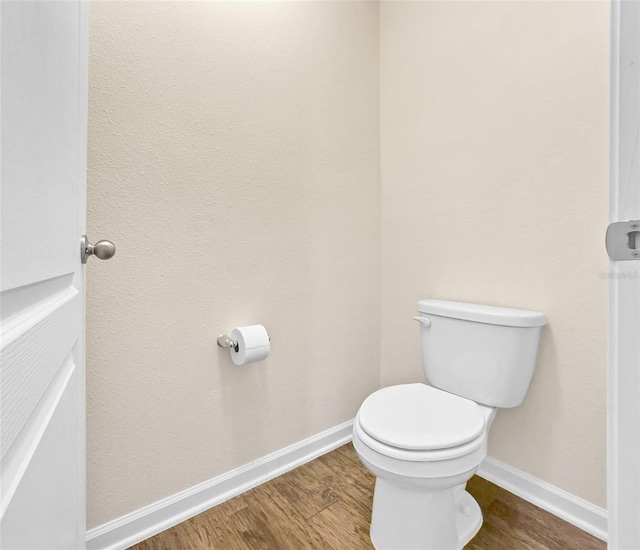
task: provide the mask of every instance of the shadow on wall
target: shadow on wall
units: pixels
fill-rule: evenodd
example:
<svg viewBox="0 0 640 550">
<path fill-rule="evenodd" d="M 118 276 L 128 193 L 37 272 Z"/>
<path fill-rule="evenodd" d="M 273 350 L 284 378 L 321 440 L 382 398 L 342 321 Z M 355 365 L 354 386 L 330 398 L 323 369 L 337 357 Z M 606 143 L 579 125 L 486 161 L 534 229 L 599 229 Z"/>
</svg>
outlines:
<svg viewBox="0 0 640 550">
<path fill-rule="evenodd" d="M 228 424 L 228 436 L 226 440 L 228 447 L 225 452 L 235 460 L 246 460 L 246 454 L 240 450 L 246 446 L 248 440 L 259 449 L 265 448 L 268 437 L 268 419 L 266 414 L 260 414 L 259 411 L 267 411 L 271 405 L 271 397 L 268 390 L 268 378 L 269 358 L 261 362 L 241 366 L 237 366 L 232 362 L 228 350 L 216 346 L 219 357 L 219 362 L 215 371 L 218 375 L 217 383 L 222 390 L 220 395 L 224 421 Z M 237 405 L 244 402 L 251 406 L 243 407 Z M 253 426 L 249 434 L 247 426 Z"/>
<path fill-rule="evenodd" d="M 287 336 L 280 330 L 277 323 L 270 324 L 264 321 L 272 341 L 270 355 L 265 360 L 240 366 L 234 365 L 228 350 L 215 345 L 212 372 L 216 378 L 213 382 L 213 388 L 217 388 L 218 393 L 212 392 L 212 397 L 218 400 L 221 418 L 211 421 L 217 424 L 217 431 L 225 436 L 219 441 L 225 448 L 218 451 L 224 455 L 225 459 L 240 466 L 294 442 L 289 433 L 283 430 L 277 411 L 289 409 L 289 424 L 297 426 L 313 425 L 315 419 L 313 413 L 318 408 L 311 405 L 314 374 L 301 369 L 283 368 L 285 361 L 289 361 L 299 353 L 294 349 L 307 350 L 312 344 L 307 337 L 309 326 L 305 329 L 289 327 Z M 239 325 L 257 322 L 253 315 L 234 315 Z M 291 384 L 296 387 L 296 402 L 292 403 L 284 386 Z M 295 341 L 297 346 L 291 349 L 289 341 Z M 280 444 L 277 438 L 284 438 Z M 299 357 L 296 364 L 304 359 Z M 304 402 L 309 406 L 299 406 Z"/>
<path fill-rule="evenodd" d="M 539 449 L 548 447 L 548 438 L 554 439 L 554 429 L 558 418 L 562 417 L 562 407 L 572 407 L 571 403 L 563 403 L 562 399 L 559 361 L 554 336 L 553 321 L 552 317 L 547 325 L 543 327 L 538 357 L 530 386 L 521 405 L 510 409 L 499 409 L 494 427 L 491 431 L 488 451 L 489 455 L 507 463 L 514 458 L 505 453 L 496 453 L 495 449 L 508 449 L 507 444 L 513 433 L 523 432 L 530 435 L 522 440 L 527 447 L 526 451 L 536 455 L 540 471 L 546 471 L 559 461 L 552 451 L 541 453 Z M 535 415 L 531 414 L 530 407 L 544 402 Z M 545 440 L 536 438 L 536 434 L 545 434 Z M 541 424 L 545 427 L 545 431 L 540 431 Z"/>
</svg>

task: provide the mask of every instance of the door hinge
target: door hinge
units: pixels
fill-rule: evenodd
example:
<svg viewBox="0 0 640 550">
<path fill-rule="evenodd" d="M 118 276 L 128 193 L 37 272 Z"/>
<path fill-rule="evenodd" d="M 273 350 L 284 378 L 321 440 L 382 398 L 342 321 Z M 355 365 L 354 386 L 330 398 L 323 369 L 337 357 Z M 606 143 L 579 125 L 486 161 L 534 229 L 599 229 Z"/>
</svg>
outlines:
<svg viewBox="0 0 640 550">
<path fill-rule="evenodd" d="M 611 260 L 618 261 L 640 260 L 640 220 L 631 220 L 629 221 L 613 223 L 608 226 L 606 234 L 606 246 L 607 252 Z"/>
</svg>

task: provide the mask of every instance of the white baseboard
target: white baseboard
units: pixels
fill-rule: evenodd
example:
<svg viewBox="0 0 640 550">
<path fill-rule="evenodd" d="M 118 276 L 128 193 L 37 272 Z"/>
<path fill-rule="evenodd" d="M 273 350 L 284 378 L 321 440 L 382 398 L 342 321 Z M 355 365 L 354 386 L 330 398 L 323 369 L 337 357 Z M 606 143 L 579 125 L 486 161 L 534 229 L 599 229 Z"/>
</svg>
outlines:
<svg viewBox="0 0 640 550">
<path fill-rule="evenodd" d="M 589 533 L 606 542 L 608 516 L 607 511 L 556 487 L 491 457 L 486 457 L 477 473 L 481 477 Z"/>
<path fill-rule="evenodd" d="M 121 550 L 161 532 L 210 508 L 314 459 L 346 443 L 351 440 L 353 419 L 307 439 L 169 497 L 95 528 L 87 532 L 87 550 Z"/>
<path fill-rule="evenodd" d="M 87 550 L 122 550 L 167 529 L 227 500 L 333 450 L 351 440 L 353 419 L 340 425 L 276 452 L 95 528 L 87 532 Z M 480 467 L 478 475 L 508 491 L 591 534 L 602 540 L 607 541 L 607 511 L 491 457 L 486 457 Z"/>
</svg>

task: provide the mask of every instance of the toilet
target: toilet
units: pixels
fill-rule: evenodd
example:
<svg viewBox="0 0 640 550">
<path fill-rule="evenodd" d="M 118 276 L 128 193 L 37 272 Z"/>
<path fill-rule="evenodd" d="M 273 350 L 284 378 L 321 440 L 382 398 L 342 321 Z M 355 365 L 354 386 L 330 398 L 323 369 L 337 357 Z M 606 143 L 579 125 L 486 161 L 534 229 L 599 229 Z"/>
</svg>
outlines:
<svg viewBox="0 0 640 550">
<path fill-rule="evenodd" d="M 476 501 L 465 489 L 466 483 L 475 473 L 486 455 L 488 432 L 498 408 L 517 407 L 524 398 L 534 371 L 541 331 L 546 322 L 545 314 L 539 312 L 441 300 L 420 300 L 418 304 L 421 348 L 424 368 L 429 384 L 415 383 L 387 387 L 373 393 L 363 402 L 354 421 L 353 445 L 361 461 L 376 477 L 370 533 L 371 540 L 376 550 L 459 550 L 473 538 L 482 525 L 482 514 Z"/>
</svg>

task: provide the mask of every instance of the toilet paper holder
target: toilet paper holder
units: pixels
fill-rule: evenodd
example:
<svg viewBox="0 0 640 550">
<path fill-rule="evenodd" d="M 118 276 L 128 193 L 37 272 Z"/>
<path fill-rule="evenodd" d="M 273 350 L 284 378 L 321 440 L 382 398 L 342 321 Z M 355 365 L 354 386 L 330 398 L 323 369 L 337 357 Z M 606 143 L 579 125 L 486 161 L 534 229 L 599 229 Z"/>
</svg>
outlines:
<svg viewBox="0 0 640 550">
<path fill-rule="evenodd" d="M 223 334 L 218 336 L 217 341 L 218 346 L 225 348 L 233 348 L 236 353 L 239 351 L 239 345 L 237 340 L 234 340 L 227 335 Z"/>
<path fill-rule="evenodd" d="M 218 346 L 225 348 L 233 349 L 236 353 L 239 351 L 239 346 L 238 341 L 231 338 L 227 334 L 222 334 L 218 336 L 217 341 Z M 269 341 L 271 341 L 271 337 L 269 335 Z"/>
</svg>

